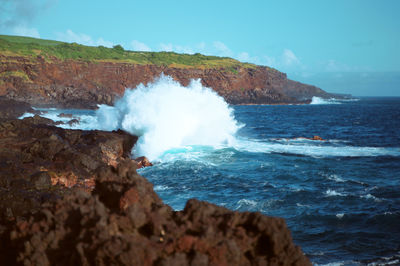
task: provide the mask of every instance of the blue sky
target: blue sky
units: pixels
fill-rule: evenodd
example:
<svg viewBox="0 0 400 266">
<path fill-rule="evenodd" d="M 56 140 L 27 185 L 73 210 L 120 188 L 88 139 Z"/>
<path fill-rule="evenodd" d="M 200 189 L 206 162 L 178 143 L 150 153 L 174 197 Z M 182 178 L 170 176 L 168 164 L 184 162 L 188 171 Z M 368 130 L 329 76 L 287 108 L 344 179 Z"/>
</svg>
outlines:
<svg viewBox="0 0 400 266">
<path fill-rule="evenodd" d="M 400 20 L 398 14 L 400 10 L 400 0 L 352 0 L 256 1 L 207 1 L 122 1 L 0 0 L 0 34 L 23 35 L 93 45 L 112 46 L 119 43 L 127 50 L 164 51 L 174 51 L 182 53 L 199 53 L 233 57 L 242 61 L 271 66 L 288 74 L 290 78 L 313 84 L 332 92 L 351 93 L 355 95 L 400 95 Z"/>
</svg>

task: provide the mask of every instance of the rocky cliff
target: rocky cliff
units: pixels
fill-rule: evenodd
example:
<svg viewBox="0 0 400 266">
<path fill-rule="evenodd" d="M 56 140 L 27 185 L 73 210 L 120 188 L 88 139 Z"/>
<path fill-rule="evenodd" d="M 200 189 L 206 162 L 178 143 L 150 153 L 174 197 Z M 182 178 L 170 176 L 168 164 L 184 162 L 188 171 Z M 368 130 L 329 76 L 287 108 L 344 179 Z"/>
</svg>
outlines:
<svg viewBox="0 0 400 266">
<path fill-rule="evenodd" d="M 127 63 L 109 62 L 87 62 L 76 60 L 60 60 L 54 59 L 49 63 L 39 56 L 35 61 L 24 57 L 14 57 L 0 56 L 1 64 L 0 73 L 19 73 L 19 75 L 2 75 L 0 85 L 0 94 L 11 98 L 28 102 L 34 105 L 59 105 L 79 107 L 101 103 L 112 104 L 115 99 L 123 94 L 125 88 L 135 88 L 138 84 L 152 82 L 163 73 L 171 76 L 182 84 L 187 85 L 191 79 L 201 79 L 203 85 L 212 88 L 232 104 L 270 104 L 305 103 L 313 96 L 321 96 L 326 97 L 327 93 L 315 87 L 288 80 L 285 74 L 271 68 L 260 66 L 253 68 L 237 67 L 234 72 L 223 69 L 180 68 L 152 65 L 140 65 Z"/>
<path fill-rule="evenodd" d="M 264 66 L 247 67 L 241 66 L 228 70 L 224 68 L 182 68 L 170 66 L 146 65 L 118 62 L 91 62 L 79 60 L 59 60 L 54 58 L 50 61 L 39 56 L 34 59 L 21 56 L 6 56 L 0 54 L 0 94 L 9 98 L 28 102 L 33 105 L 50 106 L 81 107 L 92 107 L 99 103 L 112 104 L 117 97 L 121 96 L 126 88 L 134 88 L 141 83 L 146 84 L 153 81 L 163 73 L 171 76 L 182 84 L 187 85 L 191 79 L 201 79 L 203 85 L 212 88 L 228 102 L 232 104 L 273 104 L 308 103 L 313 96 L 329 97 L 329 94 L 318 88 L 287 79 L 286 74 Z"/>
<path fill-rule="evenodd" d="M 228 102 L 232 104 L 272 104 L 309 103 L 313 96 L 328 97 L 332 95 L 316 87 L 289 80 L 285 74 L 272 68 L 242 62 L 226 57 L 207 56 L 199 54 L 192 55 L 169 52 L 143 52 L 125 51 L 120 45 L 113 48 L 99 47 L 93 47 L 25 37 L 0 35 L 0 96 L 25 101 L 35 105 L 44 105 L 74 107 L 93 107 L 99 103 L 111 104 L 123 93 L 126 88 L 134 88 L 141 83 L 146 84 L 153 81 L 163 73 L 172 77 L 183 85 L 187 85 L 191 79 L 200 79 L 204 86 L 212 88 Z"/>
</svg>

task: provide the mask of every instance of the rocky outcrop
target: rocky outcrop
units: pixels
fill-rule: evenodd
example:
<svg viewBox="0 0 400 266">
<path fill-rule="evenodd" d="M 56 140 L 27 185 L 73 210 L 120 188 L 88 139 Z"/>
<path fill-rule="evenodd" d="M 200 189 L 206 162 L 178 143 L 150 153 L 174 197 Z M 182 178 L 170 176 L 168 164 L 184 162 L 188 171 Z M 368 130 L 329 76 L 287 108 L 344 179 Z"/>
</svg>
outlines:
<svg viewBox="0 0 400 266">
<path fill-rule="evenodd" d="M 153 189 L 153 185 L 136 173 L 138 165 L 128 154 L 137 138 L 120 131 L 114 132 L 67 130 L 48 125 L 49 121 L 35 117 L 22 120 L 6 119 L 0 123 L 0 259 L 2 265 L 168 265 L 310 265 L 309 261 L 294 243 L 283 219 L 265 216 L 259 213 L 235 212 L 209 203 L 192 200 L 188 201 L 183 211 L 174 211 L 160 199 Z"/>
<path fill-rule="evenodd" d="M 46 119 L 36 116 L 19 120 L 7 120 L 0 123 L 0 218 L 12 219 L 23 214 L 27 211 L 31 212 L 37 210 L 42 202 L 46 201 L 50 198 L 54 199 L 68 192 L 67 188 L 77 188 L 88 191 L 94 190 L 94 171 L 103 164 L 116 166 L 122 160 L 130 157 L 130 152 L 137 138 L 121 131 L 110 132 L 96 131 L 67 130 L 47 125 L 51 120 Z"/>
<path fill-rule="evenodd" d="M 143 156 L 139 157 L 133 160 L 137 163 L 138 169 L 141 168 L 146 167 L 153 166 L 153 165 L 149 160 L 147 157 Z"/>
<path fill-rule="evenodd" d="M 142 177 L 136 174 L 136 165 L 131 161 L 124 161 L 116 167 L 109 166 L 101 169 L 96 176 L 96 188 L 92 195 L 81 191 L 76 191 L 53 203 L 43 205 L 39 212 L 15 223 L 7 228 L 2 234 L 0 255 L 6 264 L 45 265 L 116 265 L 310 265 L 309 261 L 293 243 L 289 232 L 283 219 L 264 216 L 259 213 L 244 213 L 234 212 L 212 204 L 195 200 L 190 200 L 183 211 L 175 212 L 168 206 L 164 204 L 154 192 L 150 183 Z"/>
<path fill-rule="evenodd" d="M 134 88 L 141 83 L 146 84 L 153 81 L 163 73 L 172 77 L 184 85 L 188 85 L 191 79 L 201 79 L 204 86 L 211 87 L 229 103 L 234 104 L 273 104 L 296 103 L 308 103 L 312 96 L 326 97 L 328 94 L 318 88 L 289 80 L 285 74 L 271 68 L 262 66 L 245 67 L 239 66 L 233 69 L 217 68 L 182 68 L 153 65 L 143 65 L 118 62 L 90 62 L 75 60 L 61 60 L 54 58 L 48 61 L 39 56 L 34 59 L 25 57 L 0 55 L 0 73 L 12 73 L 8 75 L 0 75 L 0 94 L 9 98 L 28 102 L 36 106 L 57 106 L 87 108 L 94 108 L 99 103 L 112 104 L 117 97 L 121 96 L 126 88 Z"/>
</svg>

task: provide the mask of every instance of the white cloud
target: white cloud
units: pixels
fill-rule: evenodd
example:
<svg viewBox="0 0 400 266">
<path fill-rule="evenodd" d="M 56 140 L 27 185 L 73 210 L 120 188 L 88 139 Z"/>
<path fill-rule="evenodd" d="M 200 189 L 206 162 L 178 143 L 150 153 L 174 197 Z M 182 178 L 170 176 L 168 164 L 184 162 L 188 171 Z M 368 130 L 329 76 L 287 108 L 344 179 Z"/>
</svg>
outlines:
<svg viewBox="0 0 400 266">
<path fill-rule="evenodd" d="M 151 48 L 145 44 L 136 40 L 134 40 L 131 43 L 132 48 L 133 46 L 133 50 L 138 51 L 151 51 Z"/>
<path fill-rule="evenodd" d="M 99 45 L 103 46 L 108 47 L 110 48 L 114 46 L 114 45 L 115 44 L 110 41 L 104 40 L 103 38 L 99 38 L 95 43 L 96 46 L 101 46 Z"/>
<path fill-rule="evenodd" d="M 217 55 L 222 56 L 232 56 L 232 52 L 223 42 L 219 41 L 215 41 L 213 44 L 214 47 L 217 51 Z"/>
<path fill-rule="evenodd" d="M 21 36 L 25 36 L 37 38 L 40 38 L 40 35 L 37 29 L 35 28 L 29 28 L 24 26 L 18 25 L 19 26 L 15 26 L 12 30 L 12 34 Z"/>
<path fill-rule="evenodd" d="M 178 46 L 180 45 L 176 46 L 176 48 L 175 48 L 178 53 L 193 54 L 194 54 L 193 49 L 188 46 Z"/>
<path fill-rule="evenodd" d="M 0 0 L 0 32 L 8 34 L 22 35 L 24 36 L 39 37 L 38 30 L 32 26 L 32 25 L 36 19 L 41 16 L 57 2 L 57 0 Z"/>
<path fill-rule="evenodd" d="M 247 52 L 241 52 L 236 56 L 234 57 L 238 60 L 242 62 L 252 63 L 257 64 L 261 64 L 263 63 L 258 56 L 252 56 Z"/>
<path fill-rule="evenodd" d="M 173 45 L 171 44 L 167 44 L 161 43 L 160 46 L 160 51 L 164 51 L 169 52 L 173 51 Z"/>
<path fill-rule="evenodd" d="M 326 71 L 331 72 L 344 72 L 353 70 L 348 66 L 345 64 L 339 62 L 335 60 L 329 60 L 326 62 L 325 69 Z"/>
<path fill-rule="evenodd" d="M 273 56 L 265 55 L 262 57 L 262 61 L 261 64 L 278 69 L 278 70 L 286 72 L 295 72 L 300 70 L 304 71 L 308 68 L 303 64 L 302 64 L 300 60 L 295 54 L 292 50 L 286 48 L 282 52 L 282 54 L 275 57 Z"/>
<path fill-rule="evenodd" d="M 200 42 L 200 43 L 196 45 L 196 48 L 199 49 L 197 50 L 201 52 L 205 50 L 206 48 L 206 43 L 204 42 Z"/>
<path fill-rule="evenodd" d="M 158 46 L 160 46 L 160 51 L 172 52 L 189 54 L 193 54 L 195 53 L 193 49 L 189 46 L 185 46 L 170 44 L 172 43 L 164 44 L 166 43 L 162 43 Z"/>
<path fill-rule="evenodd" d="M 243 53 L 239 53 L 236 58 L 240 61 L 248 62 L 250 60 L 250 56 L 249 55 L 247 52 L 241 52 Z"/>
<path fill-rule="evenodd" d="M 263 58 L 265 62 L 265 66 L 266 65 L 270 67 L 277 67 L 277 60 L 273 57 L 268 56 L 264 56 Z"/>
<path fill-rule="evenodd" d="M 86 34 L 82 33 L 76 33 L 69 29 L 65 32 L 60 32 L 56 33 L 56 38 L 61 41 L 68 42 L 74 42 L 85 45 L 92 46 L 97 46 L 101 45 L 107 47 L 112 47 L 113 43 L 109 41 L 107 41 L 102 38 L 96 39 L 98 40 L 93 40 L 92 37 Z"/>
<path fill-rule="evenodd" d="M 282 62 L 284 66 L 288 66 L 299 65 L 300 63 L 300 61 L 294 53 L 294 52 L 288 49 L 284 49 L 282 56 Z"/>
</svg>

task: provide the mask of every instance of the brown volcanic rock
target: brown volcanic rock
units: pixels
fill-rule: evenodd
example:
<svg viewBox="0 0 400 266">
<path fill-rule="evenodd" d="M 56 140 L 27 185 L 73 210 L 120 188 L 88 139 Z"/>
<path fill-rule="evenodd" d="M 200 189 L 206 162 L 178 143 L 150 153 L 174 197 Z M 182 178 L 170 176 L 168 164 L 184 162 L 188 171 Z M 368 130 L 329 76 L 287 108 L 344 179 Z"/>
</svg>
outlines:
<svg viewBox="0 0 400 266">
<path fill-rule="evenodd" d="M 300 249 L 293 244 L 290 234 L 283 219 L 264 216 L 259 213 L 244 213 L 234 212 L 212 204 L 195 200 L 190 200 L 183 211 L 175 212 L 158 198 L 148 181 L 136 174 L 136 164 L 131 161 L 124 161 L 116 168 L 111 166 L 101 169 L 96 180 L 96 189 L 92 195 L 79 191 L 73 193 L 54 203 L 44 205 L 38 213 L 16 223 L 3 231 L 0 252 L 0 258 L 8 264 L 22 263 L 32 265 L 48 265 L 56 263 L 60 265 L 108 265 L 112 264 L 127 265 L 311 265 Z"/>
<path fill-rule="evenodd" d="M 93 131 L 67 130 L 44 124 L 50 121 L 39 117 L 30 117 L 23 120 L 7 120 L 0 123 L 0 188 L 0 216 L 4 215 L 15 217 L 21 215 L 26 211 L 32 211 L 48 198 L 53 198 L 68 192 L 64 188 L 79 187 L 88 191 L 92 190 L 94 186 L 94 170 L 103 165 L 116 165 L 125 158 L 129 158 L 131 149 L 138 138 L 121 131 L 111 132 Z M 50 186 L 58 185 L 54 190 Z"/>
<path fill-rule="evenodd" d="M 8 119 L 17 118 L 23 115 L 24 113 L 29 112 L 33 112 L 35 111 L 31 108 L 30 104 L 9 99 L 3 96 L 0 96 L 0 121 Z"/>
<path fill-rule="evenodd" d="M 47 106 L 45 105 L 84 108 L 95 108 L 97 103 L 103 103 L 111 105 L 115 99 L 123 94 L 126 88 L 134 88 L 141 83 L 146 84 L 153 81 L 163 73 L 172 77 L 185 86 L 193 79 L 201 79 L 202 84 L 213 89 L 229 103 L 236 104 L 268 104 L 291 103 L 306 103 L 305 99 L 314 96 L 324 97 L 327 93 L 315 87 L 288 80 L 285 74 L 271 68 L 260 66 L 252 68 L 238 67 L 232 71 L 227 69 L 220 69 L 180 68 L 152 65 L 140 65 L 125 63 L 103 62 L 90 62 L 75 60 L 59 60 L 54 58 L 50 61 L 45 61 L 39 57 L 35 60 L 30 60 L 24 57 L 0 55 L 0 72 L 24 71 L 27 78 L 9 76 L 0 78 L 0 94 L 10 98 L 28 102 L 34 105 Z"/>
<path fill-rule="evenodd" d="M 153 166 L 153 165 L 149 160 L 147 157 L 143 156 L 139 157 L 138 157 L 133 160 L 137 163 L 138 170 L 140 168 L 146 167 Z"/>
</svg>

